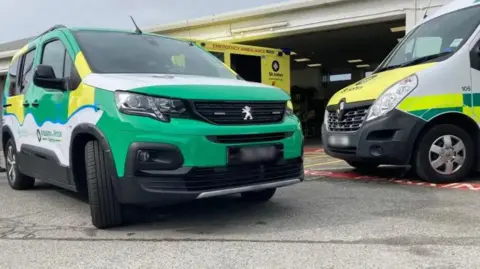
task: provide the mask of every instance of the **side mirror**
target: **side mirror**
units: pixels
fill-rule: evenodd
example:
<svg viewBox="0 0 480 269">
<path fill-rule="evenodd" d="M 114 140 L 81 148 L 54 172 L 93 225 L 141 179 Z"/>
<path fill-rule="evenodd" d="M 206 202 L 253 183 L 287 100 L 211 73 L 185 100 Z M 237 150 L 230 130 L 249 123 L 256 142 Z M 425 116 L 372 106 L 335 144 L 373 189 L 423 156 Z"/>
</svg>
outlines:
<svg viewBox="0 0 480 269">
<path fill-rule="evenodd" d="M 63 91 L 67 89 L 66 84 L 66 80 L 62 78 L 56 78 L 56 76 L 52 67 L 53 66 L 47 65 L 43 65 L 41 64 L 36 67 L 33 78 L 33 81 L 36 86 L 51 89 L 55 89 Z"/>
</svg>

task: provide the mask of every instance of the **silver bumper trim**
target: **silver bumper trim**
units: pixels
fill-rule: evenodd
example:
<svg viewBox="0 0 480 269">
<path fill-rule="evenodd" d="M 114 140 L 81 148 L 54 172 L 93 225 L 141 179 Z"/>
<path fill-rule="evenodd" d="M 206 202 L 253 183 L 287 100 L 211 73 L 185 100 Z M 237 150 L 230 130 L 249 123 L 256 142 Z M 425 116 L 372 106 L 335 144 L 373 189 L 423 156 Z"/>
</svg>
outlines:
<svg viewBox="0 0 480 269">
<path fill-rule="evenodd" d="M 204 192 L 199 195 L 198 195 L 197 199 L 207 198 L 212 197 L 226 195 L 239 193 L 252 191 L 256 191 L 265 189 L 283 187 L 299 183 L 302 181 L 299 179 L 292 179 L 288 180 L 261 184 L 234 188 Z"/>
</svg>

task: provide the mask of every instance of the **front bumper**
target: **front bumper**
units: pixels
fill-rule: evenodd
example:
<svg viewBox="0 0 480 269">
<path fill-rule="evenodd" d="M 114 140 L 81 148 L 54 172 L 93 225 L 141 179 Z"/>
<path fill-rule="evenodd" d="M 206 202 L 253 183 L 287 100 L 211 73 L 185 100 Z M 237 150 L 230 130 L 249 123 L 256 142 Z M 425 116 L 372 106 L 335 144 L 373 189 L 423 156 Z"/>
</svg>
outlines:
<svg viewBox="0 0 480 269">
<path fill-rule="evenodd" d="M 279 159 L 274 162 L 249 164 L 229 165 L 213 167 L 189 167 L 181 166 L 175 169 L 169 169 L 165 166 L 161 169 L 154 169 L 154 167 L 142 164 L 137 158 L 139 149 L 155 149 L 165 153 L 161 156 L 174 162 L 161 164 L 168 165 L 172 168 L 182 158 L 181 151 L 174 145 L 151 143 L 133 143 L 129 149 L 125 176 L 114 180 L 114 187 L 116 195 L 120 202 L 124 204 L 166 205 L 196 199 L 265 189 L 282 187 L 299 183 L 303 180 L 303 158 Z"/>
<path fill-rule="evenodd" d="M 410 161 L 410 157 L 415 145 L 416 139 L 426 122 L 419 118 L 401 111 L 395 109 L 385 116 L 368 122 L 364 122 L 362 126 L 358 131 L 352 132 L 330 132 L 326 130 L 325 123 L 322 127 L 322 140 L 324 144 L 324 150 L 330 156 L 348 161 L 359 161 L 374 162 L 379 164 L 408 165 Z M 330 142 L 333 137 L 338 141 L 349 141 L 342 145 L 338 144 L 334 144 Z"/>
<path fill-rule="evenodd" d="M 220 128 L 207 132 L 197 129 L 196 133 L 182 133 L 172 134 L 165 132 L 122 132 L 109 136 L 108 141 L 117 145 L 111 148 L 113 160 L 113 172 L 116 176 L 114 183 L 115 194 L 121 203 L 126 204 L 166 205 L 184 201 L 215 196 L 287 186 L 303 181 L 303 135 L 297 124 L 287 124 Z M 254 146 L 275 145 L 278 153 L 276 160 L 268 162 L 245 164 L 240 162 L 235 158 L 228 157 L 235 155 L 235 150 L 228 150 L 232 147 Z M 141 154 L 146 151 L 151 152 L 150 157 L 157 159 L 155 163 L 141 161 Z"/>
</svg>

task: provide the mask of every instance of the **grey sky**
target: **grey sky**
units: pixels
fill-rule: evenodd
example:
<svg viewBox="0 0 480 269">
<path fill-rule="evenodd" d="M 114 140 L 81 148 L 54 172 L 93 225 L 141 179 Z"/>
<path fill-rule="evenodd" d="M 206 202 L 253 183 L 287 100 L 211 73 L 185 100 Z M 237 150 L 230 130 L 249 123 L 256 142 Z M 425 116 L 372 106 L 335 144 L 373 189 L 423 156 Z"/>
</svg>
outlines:
<svg viewBox="0 0 480 269">
<path fill-rule="evenodd" d="M 132 25 L 128 16 L 132 14 L 141 28 L 149 27 L 167 23 L 221 13 L 234 10 L 259 6 L 274 3 L 282 2 L 286 0 L 242 0 L 238 1 L 228 0 L 103 0 L 27 0 L 20 1 L 9 0 L 0 0 L 0 23 L 1 27 L 0 34 L 0 43 L 6 42 L 32 36 L 39 33 L 56 24 L 63 24 L 69 26 L 86 26 L 127 29 L 131 29 Z"/>
</svg>

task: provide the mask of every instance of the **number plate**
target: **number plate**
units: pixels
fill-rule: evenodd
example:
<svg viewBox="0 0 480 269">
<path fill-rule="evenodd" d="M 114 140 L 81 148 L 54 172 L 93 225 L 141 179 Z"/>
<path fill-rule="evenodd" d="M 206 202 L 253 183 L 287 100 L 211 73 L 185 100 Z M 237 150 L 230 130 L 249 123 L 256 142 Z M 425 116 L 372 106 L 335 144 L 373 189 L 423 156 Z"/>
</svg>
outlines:
<svg viewBox="0 0 480 269">
<path fill-rule="evenodd" d="M 229 165 L 239 165 L 247 163 L 258 163 L 276 161 L 283 158 L 283 144 L 276 144 L 274 145 L 252 146 L 239 147 L 235 146 L 227 148 L 227 157 Z"/>
<path fill-rule="evenodd" d="M 273 160 L 276 156 L 276 147 L 274 146 L 269 146 L 267 147 L 248 147 L 240 148 L 240 160 L 244 162 L 257 162 L 268 161 Z"/>
<path fill-rule="evenodd" d="M 328 141 L 329 145 L 335 146 L 346 147 L 350 146 L 350 140 L 348 136 L 334 135 L 330 136 L 329 135 Z"/>
</svg>

